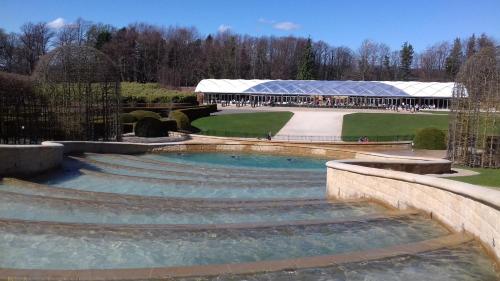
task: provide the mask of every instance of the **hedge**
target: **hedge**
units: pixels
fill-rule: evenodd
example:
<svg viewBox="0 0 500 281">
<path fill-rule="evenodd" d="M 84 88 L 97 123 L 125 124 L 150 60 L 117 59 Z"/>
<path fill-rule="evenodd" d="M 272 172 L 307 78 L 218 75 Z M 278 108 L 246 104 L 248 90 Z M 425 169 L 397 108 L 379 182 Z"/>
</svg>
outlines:
<svg viewBox="0 0 500 281">
<path fill-rule="evenodd" d="M 210 116 L 210 114 L 217 111 L 217 105 L 215 104 L 209 104 L 211 105 L 206 105 L 197 107 L 193 107 L 181 109 L 178 110 L 180 111 L 187 115 L 191 122 L 199 118 L 204 117 Z"/>
<path fill-rule="evenodd" d="M 157 113 L 151 111 L 141 110 L 137 110 L 129 113 L 131 115 L 136 118 L 137 122 L 138 121 L 146 117 L 149 117 L 154 118 L 160 120 L 162 117 Z"/>
<path fill-rule="evenodd" d="M 187 115 L 179 110 L 175 110 L 170 113 L 169 118 L 170 118 L 176 121 L 178 131 L 179 130 L 189 130 L 191 129 L 190 122 L 191 124 L 190 120 Z"/>
<path fill-rule="evenodd" d="M 128 123 L 134 123 L 138 121 L 136 117 L 132 114 L 128 113 L 122 113 L 120 116 L 121 123 L 125 124 Z"/>
<path fill-rule="evenodd" d="M 442 130 L 432 127 L 424 128 L 417 131 L 414 141 L 414 147 L 418 149 L 441 150 L 446 149 L 446 134 Z"/>
<path fill-rule="evenodd" d="M 168 130 L 165 122 L 155 118 L 149 117 L 144 117 L 136 123 L 134 128 L 135 136 L 142 137 L 161 137 L 168 136 Z"/>
</svg>

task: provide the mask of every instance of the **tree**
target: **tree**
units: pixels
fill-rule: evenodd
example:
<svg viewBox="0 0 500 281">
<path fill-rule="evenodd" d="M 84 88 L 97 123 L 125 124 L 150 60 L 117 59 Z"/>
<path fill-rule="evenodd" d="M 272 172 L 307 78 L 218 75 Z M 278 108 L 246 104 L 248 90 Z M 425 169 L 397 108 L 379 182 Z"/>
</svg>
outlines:
<svg viewBox="0 0 500 281">
<path fill-rule="evenodd" d="M 452 49 L 449 56 L 447 57 L 446 62 L 446 72 L 450 78 L 454 80 L 460 69 L 460 67 L 463 61 L 463 57 L 462 46 L 460 38 L 456 38 L 454 41 Z"/>
<path fill-rule="evenodd" d="M 314 55 L 312 47 L 312 42 L 310 38 L 308 38 L 299 66 L 297 75 L 297 79 L 300 80 L 313 80 L 314 78 Z"/>
<path fill-rule="evenodd" d="M 35 67 L 36 63 L 41 56 L 47 53 L 48 48 L 48 44 L 50 40 L 53 36 L 53 32 L 47 27 L 46 23 L 39 23 L 35 24 L 31 23 L 26 23 L 21 28 L 22 34 L 20 35 L 20 39 L 23 56 L 26 63 L 26 73 L 31 74 Z"/>
<path fill-rule="evenodd" d="M 401 71 L 401 79 L 404 81 L 408 81 L 410 77 L 411 73 L 411 67 L 413 60 L 414 52 L 413 47 L 410 43 L 406 42 L 405 42 L 402 47 L 401 52 L 400 50 L 401 63 L 401 67 L 400 65 Z"/>
<path fill-rule="evenodd" d="M 467 59 L 471 57 L 475 54 L 477 50 L 476 49 L 476 41 L 475 34 L 472 34 L 472 36 L 468 38 L 466 45 L 466 57 Z"/>
</svg>

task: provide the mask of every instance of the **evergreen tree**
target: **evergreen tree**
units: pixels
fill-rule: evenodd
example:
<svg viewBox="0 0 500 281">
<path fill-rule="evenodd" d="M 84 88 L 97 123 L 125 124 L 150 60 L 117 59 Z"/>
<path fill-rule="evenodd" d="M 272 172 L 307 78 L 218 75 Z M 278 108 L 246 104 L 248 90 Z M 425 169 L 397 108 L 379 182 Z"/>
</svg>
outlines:
<svg viewBox="0 0 500 281">
<path fill-rule="evenodd" d="M 383 58 L 383 68 L 382 73 L 383 71 L 382 79 L 385 80 L 392 80 L 391 70 L 390 59 L 388 55 L 385 55 Z"/>
<path fill-rule="evenodd" d="M 308 38 L 306 46 L 299 65 L 297 77 L 298 80 L 313 80 L 314 78 L 314 67 L 315 63 L 313 50 L 312 46 L 312 42 L 310 38 Z"/>
<path fill-rule="evenodd" d="M 407 42 L 405 42 L 402 47 L 401 51 L 400 52 L 401 64 L 400 69 L 401 67 L 401 77 L 403 81 L 408 81 L 409 78 L 411 74 L 411 67 L 414 53 L 413 46 Z"/>
<path fill-rule="evenodd" d="M 454 79 L 459 71 L 461 65 L 463 61 L 463 56 L 461 40 L 457 37 L 454 41 L 452 49 L 449 55 L 446 59 L 445 66 L 446 71 L 450 78 Z"/>
<path fill-rule="evenodd" d="M 466 49 L 466 56 L 467 60 L 469 58 L 476 53 L 476 41 L 475 34 L 474 34 L 467 40 Z"/>
</svg>

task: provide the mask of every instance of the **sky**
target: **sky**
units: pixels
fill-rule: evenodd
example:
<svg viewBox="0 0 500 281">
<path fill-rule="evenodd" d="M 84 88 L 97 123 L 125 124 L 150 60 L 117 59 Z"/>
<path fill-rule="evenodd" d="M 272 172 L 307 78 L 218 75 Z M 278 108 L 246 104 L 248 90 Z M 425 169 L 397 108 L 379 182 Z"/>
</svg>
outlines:
<svg viewBox="0 0 500 281">
<path fill-rule="evenodd" d="M 457 37 L 465 38 L 473 33 L 480 34 L 484 32 L 500 41 L 500 0 L 384 0 L 304 0 L 300 1 L 290 0 L 239 0 L 89 0 L 0 0 L 0 27 L 9 32 L 19 32 L 20 26 L 26 22 L 48 22 L 55 29 L 65 24 L 69 24 L 80 17 L 86 20 L 110 24 L 117 27 L 122 27 L 134 22 L 142 22 L 162 26 L 195 26 L 202 35 L 228 30 L 240 34 L 285 36 L 289 35 L 310 37 L 314 40 L 322 40 L 334 46 L 348 46 L 356 50 L 365 38 L 388 44 L 393 49 L 399 49 L 403 42 L 409 41 L 418 51 L 443 40 L 450 41 Z"/>
</svg>

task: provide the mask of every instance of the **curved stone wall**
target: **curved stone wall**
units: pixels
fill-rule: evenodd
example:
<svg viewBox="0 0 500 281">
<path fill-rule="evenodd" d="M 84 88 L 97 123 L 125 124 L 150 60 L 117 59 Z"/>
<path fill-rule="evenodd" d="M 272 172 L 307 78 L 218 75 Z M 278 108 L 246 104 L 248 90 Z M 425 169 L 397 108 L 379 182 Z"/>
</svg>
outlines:
<svg viewBox="0 0 500 281">
<path fill-rule="evenodd" d="M 57 167 L 61 164 L 63 157 L 63 145 L 55 143 L 49 143 L 41 145 L 0 145 L 0 176 L 27 176 L 44 172 Z"/>
<path fill-rule="evenodd" d="M 383 162 L 378 163 L 377 168 L 366 167 L 352 164 L 356 162 L 336 161 L 329 161 L 327 165 L 327 197 L 332 198 L 348 199 L 361 198 L 370 198 L 379 200 L 400 209 L 415 208 L 425 211 L 456 231 L 466 231 L 477 237 L 499 261 L 500 259 L 500 191 L 492 189 L 450 180 L 428 176 L 396 171 L 380 169 L 385 167 Z M 398 165 L 404 165 L 402 160 Z"/>
</svg>

